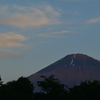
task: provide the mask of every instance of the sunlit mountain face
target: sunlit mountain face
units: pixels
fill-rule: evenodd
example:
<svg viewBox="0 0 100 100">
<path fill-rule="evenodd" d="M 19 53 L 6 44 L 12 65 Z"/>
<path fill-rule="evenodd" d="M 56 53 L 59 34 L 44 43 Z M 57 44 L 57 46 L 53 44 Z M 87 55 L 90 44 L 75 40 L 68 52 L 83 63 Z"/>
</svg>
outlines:
<svg viewBox="0 0 100 100">
<path fill-rule="evenodd" d="M 72 55 L 68 55 L 52 64 L 48 66 L 34 74 L 32 74 L 32 75 L 28 77 L 31 82 L 36 86 L 36 82 L 43 79 L 40 78 L 41 75 L 47 76 L 47 77 L 53 74 L 56 77 L 54 78 L 58 78 L 61 82 L 62 83 L 63 83 L 69 86 L 70 87 L 74 86 L 75 85 L 79 85 L 81 81 L 89 80 L 91 81 L 96 80 L 100 80 L 100 61 L 86 55 L 82 54 L 70 54 Z"/>
</svg>

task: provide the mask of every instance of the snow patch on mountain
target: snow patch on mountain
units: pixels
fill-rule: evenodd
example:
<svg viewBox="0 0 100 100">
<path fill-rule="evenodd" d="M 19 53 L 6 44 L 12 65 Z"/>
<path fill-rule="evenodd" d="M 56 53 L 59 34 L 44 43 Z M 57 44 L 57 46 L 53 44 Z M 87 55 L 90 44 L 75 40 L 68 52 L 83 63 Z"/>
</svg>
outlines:
<svg viewBox="0 0 100 100">
<path fill-rule="evenodd" d="M 72 58 L 72 60 L 70 64 L 71 65 L 72 65 L 74 60 Z"/>
</svg>

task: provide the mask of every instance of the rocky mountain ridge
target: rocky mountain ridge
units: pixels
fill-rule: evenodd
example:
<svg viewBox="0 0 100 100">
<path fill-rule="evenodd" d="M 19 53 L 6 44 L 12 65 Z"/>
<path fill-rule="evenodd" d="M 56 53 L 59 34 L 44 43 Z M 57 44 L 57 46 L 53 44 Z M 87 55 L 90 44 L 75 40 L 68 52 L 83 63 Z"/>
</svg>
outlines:
<svg viewBox="0 0 100 100">
<path fill-rule="evenodd" d="M 36 85 L 36 82 L 42 79 L 40 77 L 41 75 L 48 76 L 49 76 L 53 74 L 55 77 L 56 78 L 57 78 L 63 83 L 69 86 L 70 87 L 74 86 L 75 85 L 79 85 L 81 81 L 89 80 L 91 81 L 96 80 L 100 80 L 100 61 L 98 60 L 83 54 L 70 54 L 72 55 L 68 55 L 52 64 L 46 67 L 32 75 L 28 77 L 31 82 L 35 85 Z"/>
</svg>

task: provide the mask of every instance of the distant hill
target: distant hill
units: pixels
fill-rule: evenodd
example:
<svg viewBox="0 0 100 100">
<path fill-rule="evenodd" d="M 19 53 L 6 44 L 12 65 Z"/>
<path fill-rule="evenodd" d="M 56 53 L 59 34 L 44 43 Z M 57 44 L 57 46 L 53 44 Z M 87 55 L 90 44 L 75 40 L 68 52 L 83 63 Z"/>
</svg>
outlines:
<svg viewBox="0 0 100 100">
<path fill-rule="evenodd" d="M 96 80 L 100 80 L 100 61 L 86 55 L 82 54 L 70 54 L 72 55 L 68 55 L 52 64 L 46 67 L 32 75 L 28 77 L 31 82 L 35 85 L 35 86 L 37 90 L 36 82 L 42 79 L 39 77 L 42 75 L 46 76 L 50 76 L 51 74 L 55 75 L 55 78 L 57 78 L 63 83 L 69 86 L 70 87 L 74 86 L 75 85 L 79 85 L 81 81 L 89 80 L 91 81 Z"/>
</svg>

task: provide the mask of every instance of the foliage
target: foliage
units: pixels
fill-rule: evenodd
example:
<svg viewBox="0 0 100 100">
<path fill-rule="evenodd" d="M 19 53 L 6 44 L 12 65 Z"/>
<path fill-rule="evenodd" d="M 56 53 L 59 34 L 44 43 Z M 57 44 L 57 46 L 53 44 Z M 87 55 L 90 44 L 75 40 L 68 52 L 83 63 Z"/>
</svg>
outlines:
<svg viewBox="0 0 100 100">
<path fill-rule="evenodd" d="M 73 88 L 69 88 L 70 92 L 70 97 L 73 99 L 77 98 L 75 99 L 80 100 L 100 100 L 100 82 L 96 80 L 92 82 L 86 80 L 85 82 L 80 82 L 82 83 L 78 86 L 74 86 Z"/>
<path fill-rule="evenodd" d="M 1 100 L 32 100 L 33 98 L 33 93 L 34 87 L 33 89 L 33 84 L 31 84 L 31 83 L 28 79 L 24 77 L 20 77 L 17 81 L 12 81 L 7 83 L 3 85 L 2 84 L 1 90 L 2 94 L 1 92 L 1 96 L 3 99 Z"/>
<path fill-rule="evenodd" d="M 62 84 L 61 83 L 58 79 L 54 78 L 54 75 L 52 75 L 48 77 L 42 76 L 40 77 L 44 79 L 42 81 L 38 81 L 37 83 L 38 85 L 41 89 L 41 91 L 39 92 L 37 92 L 33 94 L 33 90 L 34 90 L 33 84 L 31 84 L 31 83 L 27 78 L 23 77 L 18 78 L 18 80 L 9 82 L 5 84 L 4 85 L 0 76 L 0 100 L 100 100 L 100 81 L 97 81 L 97 80 L 90 82 L 92 81 L 88 81 L 86 80 L 85 82 L 81 82 L 80 85 L 72 87 L 73 88 L 68 88 L 66 85 Z"/>
<path fill-rule="evenodd" d="M 52 99 L 53 100 L 57 100 L 61 98 L 64 98 L 64 94 L 67 93 L 67 85 L 66 87 L 63 83 L 62 85 L 59 80 L 55 78 L 54 79 L 54 75 L 52 75 L 48 77 L 42 76 L 40 76 L 44 79 L 42 81 L 38 81 L 37 83 L 39 87 L 41 87 L 42 92 L 46 94 L 47 98 L 51 100 Z"/>
<path fill-rule="evenodd" d="M 1 75 L 0 77 L 0 86 L 1 86 L 3 82 L 2 83 Z"/>
</svg>

